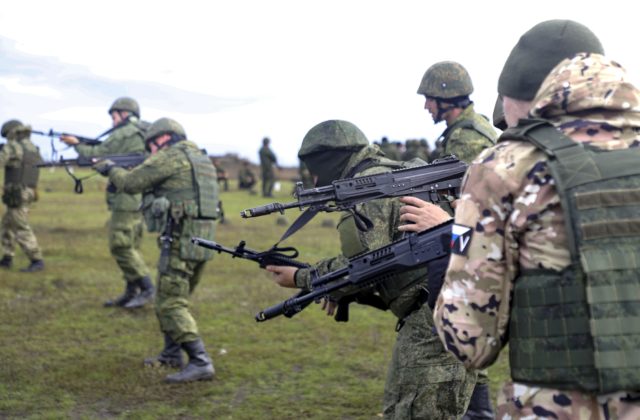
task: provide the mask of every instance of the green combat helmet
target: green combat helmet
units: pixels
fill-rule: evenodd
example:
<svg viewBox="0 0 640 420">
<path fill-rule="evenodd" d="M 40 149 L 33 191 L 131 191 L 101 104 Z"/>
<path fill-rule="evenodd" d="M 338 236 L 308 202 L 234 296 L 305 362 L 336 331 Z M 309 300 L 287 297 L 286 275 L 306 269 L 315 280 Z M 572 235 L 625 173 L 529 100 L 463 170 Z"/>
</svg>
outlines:
<svg viewBox="0 0 640 420">
<path fill-rule="evenodd" d="M 109 109 L 108 113 L 110 114 L 115 111 L 125 111 L 129 112 L 139 118 L 140 118 L 140 109 L 138 104 L 136 100 L 132 98 L 128 97 L 121 97 L 116 99 L 113 103 Z"/>
<path fill-rule="evenodd" d="M 564 59 L 573 57 L 577 53 L 591 53 L 604 54 L 604 50 L 598 38 L 589 28 L 577 22 L 569 20 L 549 20 L 536 25 L 524 34 L 512 50 L 504 65 L 498 81 L 498 91 L 500 95 L 524 101 L 529 101 L 533 100 L 544 79 L 556 65 Z"/>
<path fill-rule="evenodd" d="M 354 153 L 369 145 L 367 138 L 361 130 L 350 122 L 339 120 L 329 120 L 314 126 L 304 137 L 298 156 L 306 165 L 312 175 L 317 176 L 316 186 L 328 185 L 340 176 L 347 166 L 350 159 Z"/>
<path fill-rule="evenodd" d="M 417 93 L 428 97 L 448 99 L 464 96 L 468 96 L 474 91 L 471 79 L 467 71 L 461 64 L 451 61 L 443 61 L 432 65 L 424 74 Z"/>
<path fill-rule="evenodd" d="M 305 157 L 320 152 L 335 150 L 342 150 L 351 151 L 358 150 L 370 144 L 363 132 L 353 124 L 347 121 L 339 120 L 329 120 L 316 125 L 310 129 L 304 138 L 298 154 L 299 158 L 304 160 Z"/>
<path fill-rule="evenodd" d="M 152 140 L 159 136 L 163 134 L 174 134 L 182 138 L 186 138 L 186 134 L 184 128 L 176 121 L 172 119 L 168 118 L 161 118 L 152 123 L 148 129 L 145 134 L 145 142 Z"/>
<path fill-rule="evenodd" d="M 1 136 L 5 138 L 7 138 L 7 137 L 11 131 L 23 125 L 21 121 L 14 119 L 13 119 L 6 122 L 2 125 L 1 132 Z"/>
</svg>

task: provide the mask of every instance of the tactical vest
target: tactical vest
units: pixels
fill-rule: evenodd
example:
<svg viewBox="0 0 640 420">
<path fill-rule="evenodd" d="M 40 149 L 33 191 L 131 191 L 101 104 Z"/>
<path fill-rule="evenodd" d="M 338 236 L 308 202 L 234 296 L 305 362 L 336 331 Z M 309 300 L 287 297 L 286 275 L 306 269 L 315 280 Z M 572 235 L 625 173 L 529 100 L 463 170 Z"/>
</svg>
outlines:
<svg viewBox="0 0 640 420">
<path fill-rule="evenodd" d="M 18 141 L 19 145 L 23 150 L 23 157 L 20 166 L 14 167 L 5 166 L 5 187 L 12 185 L 20 185 L 31 188 L 36 188 L 38 183 L 39 175 L 39 169 L 36 164 L 42 163 L 42 160 L 39 151 L 36 146 L 26 145 L 22 141 Z"/>
<path fill-rule="evenodd" d="M 193 188 L 189 188 L 176 190 L 170 190 L 157 194 L 159 196 L 165 196 L 171 202 L 172 212 L 176 218 L 176 212 L 183 211 L 179 207 L 183 207 L 186 216 L 196 219 L 218 219 L 218 188 L 216 172 L 215 168 L 208 157 L 202 151 L 188 147 L 179 144 L 173 147 L 178 148 L 185 154 L 191 165 L 193 184 Z"/>
<path fill-rule="evenodd" d="M 514 381 L 551 388 L 578 390 L 597 394 L 625 390 L 640 390 L 640 148 L 608 151 L 573 141 L 547 122 L 529 119 L 525 124 L 505 132 L 504 139 L 529 141 L 548 156 L 547 164 L 554 179 L 564 215 L 572 263 L 562 271 L 538 269 L 524 270 L 515 281 L 509 330 L 511 376 Z"/>
<path fill-rule="evenodd" d="M 425 278 L 426 269 L 417 269 L 395 276 L 379 284 L 376 289 L 386 306 L 404 292 L 408 287 Z M 360 239 L 360 234 L 355 222 L 353 214 L 345 213 L 341 218 L 338 229 L 340 235 L 341 249 L 344 256 L 350 258 L 363 252 L 369 251 Z M 362 161 L 351 170 L 344 178 L 350 178 L 356 176 L 362 176 L 362 172 L 370 168 L 383 167 L 395 170 L 418 166 L 426 165 L 427 163 L 418 158 L 405 162 L 394 161 L 386 158 L 377 158 Z"/>
</svg>

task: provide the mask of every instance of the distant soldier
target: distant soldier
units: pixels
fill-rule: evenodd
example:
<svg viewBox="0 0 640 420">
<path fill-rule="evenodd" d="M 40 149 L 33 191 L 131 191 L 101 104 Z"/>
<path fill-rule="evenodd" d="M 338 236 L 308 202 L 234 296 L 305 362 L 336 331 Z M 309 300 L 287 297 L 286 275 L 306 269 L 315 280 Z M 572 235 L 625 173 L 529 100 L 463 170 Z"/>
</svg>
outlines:
<svg viewBox="0 0 640 420">
<path fill-rule="evenodd" d="M 214 255 L 211 251 L 191 243 L 192 236 L 213 240 L 218 216 L 218 187 L 215 168 L 210 159 L 192 142 L 187 140 L 183 126 L 170 118 L 161 118 L 152 124 L 146 134 L 146 143 L 151 155 L 143 164 L 129 171 L 113 167 L 113 163 L 107 160 L 96 165 L 96 170 L 109 178 L 119 191 L 135 194 L 144 192 L 146 201 L 152 204 L 144 209 L 148 230 L 160 233 L 161 250 L 158 265 L 158 294 L 156 302 L 156 312 L 164 337 L 165 347 L 157 357 L 145 360 L 145 365 L 159 365 L 167 367 L 183 367 L 182 350 L 190 357 L 187 366 L 179 372 L 166 376 L 165 381 L 171 383 L 179 383 L 211 379 L 214 375 L 214 369 L 211 359 L 205 349 L 195 321 L 189 309 L 189 297 L 198 284 L 206 263 Z"/>
<path fill-rule="evenodd" d="M 451 61 L 444 61 L 432 65 L 425 73 L 418 89 L 417 93 L 425 96 L 425 107 L 432 116 L 434 123 L 445 121 L 447 128 L 439 138 L 441 151 L 436 148 L 436 157 L 453 154 L 463 161 L 469 163 L 484 149 L 493 145 L 498 135 L 486 117 L 482 116 L 474 111 L 474 106 L 469 96 L 473 91 L 472 81 L 466 69 L 458 63 Z"/>
<path fill-rule="evenodd" d="M 380 145 L 380 148 L 382 151 L 389 159 L 398 161 L 401 160 L 401 156 L 399 155 L 398 150 L 395 144 L 389 141 L 387 137 L 382 137 Z"/>
<path fill-rule="evenodd" d="M 430 153 L 430 148 L 428 143 L 426 139 L 423 138 L 418 141 L 418 157 L 428 162 L 429 161 Z"/>
<path fill-rule="evenodd" d="M 28 223 L 28 213 L 30 204 L 37 200 L 37 184 L 40 170 L 35 166 L 42 161 L 38 148 L 30 141 L 31 127 L 23 125 L 19 120 L 9 120 L 2 125 L 1 134 L 8 141 L 0 151 L 0 168 L 4 167 L 4 188 L 2 196 L 2 201 L 7 207 L 0 224 L 0 239 L 3 253 L 3 257 L 0 261 L 0 268 L 11 268 L 16 241 L 30 261 L 30 265 L 20 271 L 25 272 L 36 272 L 44 269 L 43 256 L 34 233 Z"/>
<path fill-rule="evenodd" d="M 299 172 L 300 180 L 302 183 L 304 188 L 308 189 L 309 188 L 313 188 L 314 184 L 313 178 L 306 164 L 301 160 L 299 160 Z"/>
<path fill-rule="evenodd" d="M 266 137 L 262 140 L 263 145 L 259 151 L 259 157 L 261 166 L 262 184 L 262 193 L 263 197 L 272 197 L 272 192 L 275 181 L 275 177 L 274 166 L 277 166 L 277 158 L 269 146 L 270 142 L 270 138 Z"/>
<path fill-rule="evenodd" d="M 241 167 L 238 172 L 238 185 L 239 189 L 245 189 L 253 191 L 253 188 L 257 182 L 256 174 L 251 170 L 249 162 L 246 160 L 244 160 Z"/>
<path fill-rule="evenodd" d="M 154 298 L 155 289 L 149 276 L 149 271 L 139 251 L 144 225 L 141 211 L 141 195 L 115 191 L 114 185 L 108 185 L 106 193 L 107 206 L 111 214 L 109 225 L 109 246 L 111 254 L 122 272 L 125 282 L 125 289 L 122 295 L 114 299 L 107 300 L 104 305 L 108 307 L 115 306 L 130 308 L 139 308 Z M 146 124 L 139 120 L 140 112 L 138 103 L 132 98 L 122 97 L 115 100 L 108 111 L 112 121 L 112 130 L 108 138 L 99 145 L 91 145 L 81 144 L 75 136 L 62 136 L 61 140 L 67 144 L 72 145 L 80 156 L 89 157 L 98 157 L 117 154 L 144 153 L 144 133 Z"/>
<path fill-rule="evenodd" d="M 419 158 L 427 162 L 428 160 L 428 156 L 424 156 L 424 154 L 420 147 L 419 140 L 409 139 L 405 143 L 405 150 L 402 156 L 402 161 L 409 161 L 415 158 Z"/>
<path fill-rule="evenodd" d="M 218 184 L 222 184 L 223 186 L 224 191 L 228 191 L 229 189 L 227 172 L 226 171 L 221 165 L 219 160 L 216 159 L 213 163 L 216 169 L 216 172 Z"/>
</svg>

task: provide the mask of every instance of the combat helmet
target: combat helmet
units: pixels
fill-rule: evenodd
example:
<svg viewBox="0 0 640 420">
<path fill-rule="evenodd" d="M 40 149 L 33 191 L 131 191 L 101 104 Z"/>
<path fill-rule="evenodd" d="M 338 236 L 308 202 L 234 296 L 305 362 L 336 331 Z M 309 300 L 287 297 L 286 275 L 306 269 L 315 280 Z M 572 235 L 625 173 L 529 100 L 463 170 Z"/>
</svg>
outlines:
<svg viewBox="0 0 640 420">
<path fill-rule="evenodd" d="M 598 38 L 589 28 L 577 22 L 569 20 L 549 20 L 537 24 L 522 36 L 512 50 L 505 63 L 499 78 L 498 91 L 500 95 L 524 101 L 529 101 L 533 100 L 539 88 L 546 77 L 555 66 L 564 59 L 573 57 L 577 53 L 591 53 L 604 54 L 604 50 Z"/>
<path fill-rule="evenodd" d="M 139 105 L 135 99 L 128 97 L 120 97 L 115 100 L 109 109 L 108 113 L 110 114 L 115 111 L 127 111 L 139 118 L 140 118 L 140 110 Z"/>
<path fill-rule="evenodd" d="M 329 120 L 316 125 L 310 129 L 303 139 L 301 147 L 298 154 L 299 158 L 304 160 L 305 157 L 319 152 L 334 150 L 342 150 L 349 151 L 358 150 L 370 144 L 363 132 L 356 126 L 348 121 L 338 120 Z"/>
<path fill-rule="evenodd" d="M 4 123 L 1 128 L 1 135 L 2 137 L 7 138 L 8 134 L 13 130 L 19 127 L 23 126 L 22 122 L 16 119 L 12 119 Z"/>
<path fill-rule="evenodd" d="M 433 64 L 424 74 L 422 80 L 416 93 L 429 97 L 447 99 L 465 96 L 469 96 L 473 91 L 473 85 L 469 74 L 465 68 L 459 63 L 451 61 L 444 61 Z"/>
<path fill-rule="evenodd" d="M 172 119 L 164 117 L 166 118 L 161 118 L 152 123 L 145 133 L 145 141 L 150 141 L 163 134 L 173 134 L 178 136 L 182 138 L 186 138 L 186 134 L 184 128 L 176 121 Z"/>
</svg>

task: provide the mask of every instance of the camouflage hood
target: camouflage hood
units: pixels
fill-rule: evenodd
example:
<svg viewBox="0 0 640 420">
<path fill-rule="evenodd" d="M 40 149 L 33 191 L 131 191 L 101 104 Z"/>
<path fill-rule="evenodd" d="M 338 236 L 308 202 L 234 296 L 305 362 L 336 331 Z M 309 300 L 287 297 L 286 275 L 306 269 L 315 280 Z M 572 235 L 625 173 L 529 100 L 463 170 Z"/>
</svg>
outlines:
<svg viewBox="0 0 640 420">
<path fill-rule="evenodd" d="M 615 148 L 625 148 L 631 146 L 640 146 L 640 136 L 637 132 L 640 128 L 640 92 L 629 80 L 626 70 L 618 63 L 598 54 L 580 53 L 572 58 L 563 60 L 551 72 L 543 82 L 533 102 L 531 112 L 532 116 L 549 120 L 566 134 L 578 141 L 609 143 L 608 147 L 600 143 L 598 147 Z"/>
</svg>

